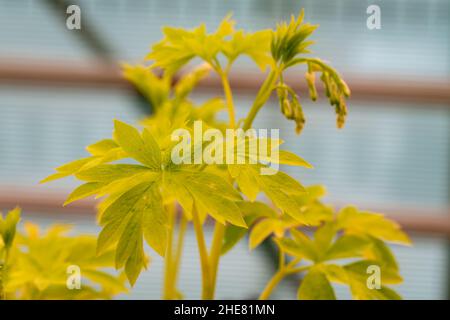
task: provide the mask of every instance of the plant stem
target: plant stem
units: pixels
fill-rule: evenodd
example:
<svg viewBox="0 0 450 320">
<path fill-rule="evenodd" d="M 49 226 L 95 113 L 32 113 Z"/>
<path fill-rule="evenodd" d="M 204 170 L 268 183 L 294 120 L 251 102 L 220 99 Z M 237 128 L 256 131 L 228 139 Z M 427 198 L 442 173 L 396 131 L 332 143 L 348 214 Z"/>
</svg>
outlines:
<svg viewBox="0 0 450 320">
<path fill-rule="evenodd" d="M 192 212 L 194 228 L 196 235 L 199 252 L 201 265 L 202 277 L 202 299 L 206 299 L 208 300 L 213 298 L 212 294 L 211 281 L 211 276 L 208 255 L 204 237 L 201 221 L 194 203 L 193 214 Z"/>
<path fill-rule="evenodd" d="M 212 292 L 214 298 L 217 279 L 217 275 L 219 266 L 219 263 L 225 231 L 225 225 L 217 221 L 216 221 L 211 249 L 210 256 L 211 276 L 211 280 Z"/>
<path fill-rule="evenodd" d="M 280 282 L 284 277 L 307 270 L 310 266 L 299 267 L 295 268 L 296 264 L 301 260 L 298 258 L 296 258 L 287 264 L 285 264 L 285 255 L 284 251 L 280 247 L 279 256 L 279 267 L 276 273 L 272 277 L 267 284 L 265 288 L 259 297 L 259 300 L 264 300 L 268 299 L 273 291 Z"/>
<path fill-rule="evenodd" d="M 178 279 L 180 265 L 183 246 L 184 238 L 186 232 L 187 224 L 187 220 L 184 214 L 181 211 L 180 216 L 179 231 L 177 244 L 175 254 L 175 259 L 173 262 L 173 270 L 172 272 L 174 273 L 173 280 L 173 287 L 174 293 L 176 288 Z"/>
<path fill-rule="evenodd" d="M 269 74 L 262 85 L 248 114 L 244 122 L 243 129 L 246 130 L 250 129 L 255 118 L 257 114 L 263 105 L 267 102 L 270 97 L 272 90 L 276 83 L 279 77 L 281 67 L 274 67 Z"/>
<path fill-rule="evenodd" d="M 4 290 L 4 284 L 6 277 L 6 270 L 9 257 L 9 248 L 5 248 L 5 252 L 3 261 L 1 262 L 0 263 L 0 300 L 7 300 L 6 293 Z"/>
<path fill-rule="evenodd" d="M 211 275 L 211 299 L 215 298 L 214 297 L 217 280 L 217 276 L 222 246 L 224 236 L 225 232 L 225 225 L 221 223 L 216 221 L 209 259 Z M 221 79 L 222 83 L 228 111 L 229 115 L 230 124 L 229 126 L 234 129 L 236 127 L 235 118 L 235 111 L 232 94 L 228 78 L 229 64 L 225 72 L 221 71 L 219 72 Z"/>
<path fill-rule="evenodd" d="M 173 284 L 172 263 L 172 259 L 173 241 L 175 229 L 175 214 L 174 205 L 172 204 L 167 207 L 168 219 L 168 237 L 167 248 L 165 256 L 165 271 L 164 280 L 163 299 L 172 299 L 173 295 L 173 287 L 172 282 Z"/>
<path fill-rule="evenodd" d="M 226 100 L 226 103 L 229 115 L 230 127 L 234 129 L 236 125 L 235 122 L 235 113 L 232 94 L 231 89 L 229 82 L 227 73 L 223 72 L 220 73 L 220 74 L 223 87 Z"/>
<path fill-rule="evenodd" d="M 270 280 L 263 291 L 259 297 L 259 300 L 267 300 L 274 289 L 285 276 L 285 272 L 284 268 L 280 268 L 274 275 Z"/>
</svg>

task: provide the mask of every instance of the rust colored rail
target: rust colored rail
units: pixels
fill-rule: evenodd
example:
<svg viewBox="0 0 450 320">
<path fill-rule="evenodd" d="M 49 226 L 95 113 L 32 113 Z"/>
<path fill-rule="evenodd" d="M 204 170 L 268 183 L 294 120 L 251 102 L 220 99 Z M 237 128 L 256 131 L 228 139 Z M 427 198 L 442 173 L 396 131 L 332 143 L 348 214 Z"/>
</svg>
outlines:
<svg viewBox="0 0 450 320">
<path fill-rule="evenodd" d="M 18 205 L 27 213 L 32 213 L 43 214 L 47 216 L 66 214 L 71 214 L 88 216 L 93 216 L 96 211 L 96 202 L 91 199 L 77 201 L 65 207 L 62 206 L 67 195 L 60 192 L 62 191 L 39 190 L 39 188 L 23 188 L 12 187 L 6 188 L 2 187 L 0 190 L 0 208 L 5 210 L 10 209 Z M 450 210 L 440 211 L 425 209 L 399 209 L 369 208 L 376 212 L 383 212 L 392 219 L 398 222 L 403 228 L 409 232 L 440 236 L 450 238 Z"/>
<path fill-rule="evenodd" d="M 58 61 L 54 62 L 0 59 L 0 83 L 10 83 L 24 85 L 78 86 L 96 89 L 100 88 L 131 89 L 131 85 L 124 80 L 118 68 L 114 68 L 102 62 L 69 62 Z M 362 99 L 398 101 L 405 101 L 418 103 L 423 102 L 450 106 L 450 83 L 445 81 L 422 81 L 406 79 L 383 79 L 377 78 L 373 79 L 363 78 L 353 75 L 344 75 L 352 90 L 352 99 Z M 256 91 L 259 87 L 263 77 L 255 73 L 239 71 L 231 74 L 230 81 L 234 89 L 241 91 Z M 199 86 L 199 90 L 221 90 L 220 80 L 216 77 L 212 76 L 203 81 Z M 293 76 L 289 74 L 286 79 L 296 89 L 301 91 L 306 89 L 302 74 Z"/>
</svg>

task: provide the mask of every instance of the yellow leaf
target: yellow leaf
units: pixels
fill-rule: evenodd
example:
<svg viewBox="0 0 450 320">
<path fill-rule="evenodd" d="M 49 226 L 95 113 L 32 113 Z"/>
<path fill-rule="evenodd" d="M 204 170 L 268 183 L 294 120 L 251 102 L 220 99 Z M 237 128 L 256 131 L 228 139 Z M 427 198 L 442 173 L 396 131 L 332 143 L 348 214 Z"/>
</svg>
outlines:
<svg viewBox="0 0 450 320">
<path fill-rule="evenodd" d="M 333 289 L 326 275 L 318 269 L 312 268 L 306 275 L 302 280 L 297 295 L 299 300 L 337 300 Z"/>
<path fill-rule="evenodd" d="M 360 236 L 352 235 L 343 235 L 337 239 L 335 243 L 325 252 L 324 256 L 324 260 L 331 260 L 356 257 L 361 257 L 364 251 L 371 243 L 365 238 Z"/>
<path fill-rule="evenodd" d="M 249 248 L 252 249 L 256 248 L 259 244 L 265 240 L 270 234 L 274 232 L 275 228 L 276 228 L 277 220 L 269 219 L 264 219 L 256 224 L 252 229 L 250 233 L 249 244 Z"/>
<path fill-rule="evenodd" d="M 86 147 L 86 150 L 94 156 L 102 156 L 106 154 L 109 151 L 113 149 L 118 147 L 118 145 L 111 139 L 104 139 L 97 142 Z"/>
<path fill-rule="evenodd" d="M 140 135 L 137 129 L 127 124 L 117 120 L 115 120 L 114 138 L 120 147 L 131 157 L 154 170 L 161 170 L 161 153 L 158 144 L 151 135 L 148 130 L 144 130 L 143 135 Z"/>
<path fill-rule="evenodd" d="M 89 182 L 84 184 L 83 184 L 73 190 L 66 200 L 63 205 L 65 206 L 70 203 L 77 200 L 96 194 L 105 184 L 101 182 Z"/>
</svg>

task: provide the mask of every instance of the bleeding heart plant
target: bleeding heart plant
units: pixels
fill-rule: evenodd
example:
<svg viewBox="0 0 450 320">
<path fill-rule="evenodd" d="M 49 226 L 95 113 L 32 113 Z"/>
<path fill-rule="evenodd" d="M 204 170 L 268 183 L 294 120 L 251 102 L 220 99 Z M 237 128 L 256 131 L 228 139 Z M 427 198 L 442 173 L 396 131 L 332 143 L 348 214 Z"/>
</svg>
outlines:
<svg viewBox="0 0 450 320">
<path fill-rule="evenodd" d="M 195 162 L 196 149 L 211 146 L 215 141 L 194 142 L 186 140 L 188 153 L 182 154 L 193 162 L 174 162 L 172 156 L 176 144 L 172 133 L 180 128 L 192 133 L 195 121 L 202 121 L 204 129 L 214 128 L 223 133 L 228 129 L 250 130 L 260 109 L 267 103 L 273 92 L 277 94 L 282 114 L 296 123 L 296 132 L 300 133 L 305 123 L 305 118 L 298 94 L 284 79 L 285 71 L 302 65 L 306 67 L 305 77 L 313 102 L 318 97 L 315 78 L 318 73 L 326 95 L 337 116 L 337 127 L 342 128 L 347 113 L 346 98 L 350 96 L 350 90 L 338 73 L 321 59 L 308 57 L 309 38 L 317 26 L 303 23 L 303 10 L 298 17 L 278 24 L 275 30 L 264 30 L 251 33 L 235 28 L 235 22 L 227 16 L 213 33 L 208 33 L 204 24 L 192 30 L 169 27 L 163 28 L 164 38 L 153 46 L 147 57 L 152 65 L 124 66 L 124 74 L 148 100 L 154 115 L 141 121 L 142 131 L 128 124 L 116 120 L 112 138 L 99 141 L 87 147 L 89 156 L 58 167 L 44 182 L 72 175 L 84 182 L 70 194 L 65 204 L 92 195 L 104 198 L 98 207 L 101 229 L 97 243 L 98 254 L 114 249 L 116 269 L 123 268 L 131 284 L 135 283 L 142 269 L 147 267 L 148 260 L 144 251 L 144 241 L 165 259 L 163 299 L 182 298 L 177 286 L 186 225 L 193 222 L 201 262 L 202 282 L 202 299 L 214 299 L 220 258 L 248 233 L 251 250 L 270 236 L 279 248 L 279 269 L 263 291 L 260 298 L 268 298 L 275 287 L 285 276 L 302 272 L 306 273 L 298 289 L 298 299 L 335 299 L 331 282 L 349 285 L 354 298 L 367 299 L 389 299 L 400 297 L 385 285 L 401 282 L 396 261 L 385 241 L 409 243 L 409 239 L 395 223 L 378 214 L 360 211 L 350 205 L 337 213 L 319 200 L 325 192 L 321 186 L 305 187 L 285 173 L 278 171 L 269 175 L 260 174 L 260 168 L 267 168 L 273 160 L 285 165 L 312 167 L 305 160 L 288 151 L 280 150 L 277 159 L 266 157 L 265 161 L 212 164 Z M 235 61 L 242 56 L 250 57 L 266 76 L 246 117 L 237 122 L 229 75 Z M 190 98 L 190 92 L 211 72 L 215 72 L 221 80 L 224 96 L 211 99 L 198 106 Z M 209 216 L 216 224 L 209 251 L 205 240 L 203 226 Z M 371 266 L 380 267 L 381 275 L 375 289 L 369 284 Z M 231 157 L 249 160 L 252 156 L 245 146 L 242 152 L 232 148 Z M 203 62 L 190 72 L 174 80 L 179 71 L 199 60 Z M 215 114 L 225 107 L 229 113 L 229 123 L 218 121 Z M 281 141 L 269 138 L 270 148 L 278 147 Z M 270 204 L 256 200 L 263 193 Z M 217 155 L 219 149 L 215 143 L 212 154 Z M 254 139 L 249 134 L 244 142 Z M 132 159 L 128 164 L 122 159 Z"/>
</svg>

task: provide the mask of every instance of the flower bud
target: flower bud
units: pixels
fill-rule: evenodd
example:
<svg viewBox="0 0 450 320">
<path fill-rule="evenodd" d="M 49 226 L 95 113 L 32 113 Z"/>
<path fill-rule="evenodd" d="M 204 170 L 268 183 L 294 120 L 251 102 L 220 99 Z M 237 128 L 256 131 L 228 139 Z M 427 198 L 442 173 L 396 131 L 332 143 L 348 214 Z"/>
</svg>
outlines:
<svg viewBox="0 0 450 320">
<path fill-rule="evenodd" d="M 305 78 L 308 85 L 309 93 L 311 100 L 316 101 L 317 99 L 317 91 L 315 85 L 315 74 L 312 72 L 309 72 L 305 73 Z"/>
<path fill-rule="evenodd" d="M 288 98 L 285 98 L 283 101 L 283 113 L 287 119 L 293 119 L 294 115 L 293 109 L 291 104 Z"/>
</svg>

